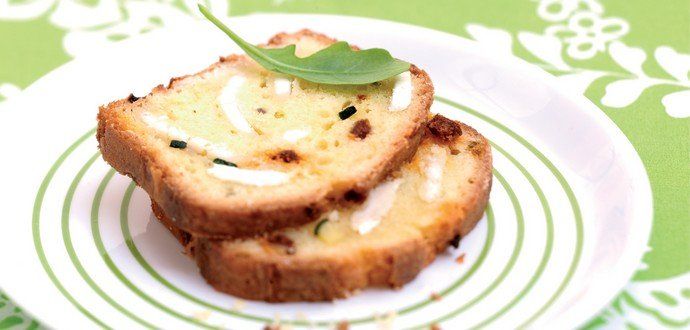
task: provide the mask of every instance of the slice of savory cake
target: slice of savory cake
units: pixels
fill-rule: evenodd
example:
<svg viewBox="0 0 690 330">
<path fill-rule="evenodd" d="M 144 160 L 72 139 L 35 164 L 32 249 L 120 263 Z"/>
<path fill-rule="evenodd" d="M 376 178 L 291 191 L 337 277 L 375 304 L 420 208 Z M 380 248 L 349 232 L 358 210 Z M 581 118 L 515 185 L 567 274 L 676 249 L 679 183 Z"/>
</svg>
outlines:
<svg viewBox="0 0 690 330">
<path fill-rule="evenodd" d="M 428 132 L 414 157 L 386 180 L 373 189 L 363 204 L 339 209 L 323 215 L 319 220 L 294 228 L 284 229 L 251 239 L 217 240 L 191 235 L 175 227 L 165 213 L 153 202 L 154 213 L 170 229 L 196 261 L 203 276 L 217 290 L 248 299 L 272 301 L 319 301 L 345 297 L 359 289 L 370 286 L 398 287 L 411 280 L 442 251 L 452 244 L 457 246 L 459 238 L 466 235 L 480 219 L 488 200 L 492 177 L 492 157 L 488 142 L 472 128 L 437 115 L 428 123 Z"/>
<path fill-rule="evenodd" d="M 158 86 L 147 96 L 140 98 L 133 96 L 109 104 L 99 109 L 97 138 L 104 159 L 121 173 L 131 176 L 169 216 L 176 226 L 194 234 L 216 237 L 233 237 L 248 236 L 306 223 L 337 206 L 361 202 L 371 188 L 413 155 L 420 141 L 433 96 L 433 87 L 427 74 L 414 66 L 407 72 L 386 80 L 366 85 L 322 85 L 267 71 L 246 56 L 235 55 L 224 58 L 198 74 L 171 79 L 168 86 Z M 334 43 L 334 39 L 306 30 L 291 34 L 281 33 L 272 38 L 265 47 L 279 47 L 295 43 L 297 56 L 306 56 Z"/>
</svg>

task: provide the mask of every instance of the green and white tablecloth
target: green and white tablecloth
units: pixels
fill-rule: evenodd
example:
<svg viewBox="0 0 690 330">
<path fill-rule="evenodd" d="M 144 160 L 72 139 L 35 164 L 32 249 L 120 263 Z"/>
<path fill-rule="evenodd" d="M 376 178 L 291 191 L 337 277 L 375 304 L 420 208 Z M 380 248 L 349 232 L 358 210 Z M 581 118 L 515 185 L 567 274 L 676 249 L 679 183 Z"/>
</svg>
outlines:
<svg viewBox="0 0 690 330">
<path fill-rule="evenodd" d="M 496 43 L 569 83 L 592 101 L 617 124 L 634 146 L 644 163 L 652 186 L 654 210 L 654 222 L 648 250 L 634 278 L 606 310 L 588 323 L 587 328 L 690 328 L 690 0 L 647 1 L 549 0 L 516 1 L 510 0 L 374 1 L 260 0 L 205 0 L 212 8 L 225 10 L 230 17 L 256 12 L 323 13 L 373 17 L 429 27 L 466 37 Z M 197 19 L 194 0 L 0 0 L 0 106 L 39 78 L 72 58 L 108 43 L 115 42 L 187 19 Z M 0 293 L 0 328 L 36 328 L 41 326 Z"/>
</svg>

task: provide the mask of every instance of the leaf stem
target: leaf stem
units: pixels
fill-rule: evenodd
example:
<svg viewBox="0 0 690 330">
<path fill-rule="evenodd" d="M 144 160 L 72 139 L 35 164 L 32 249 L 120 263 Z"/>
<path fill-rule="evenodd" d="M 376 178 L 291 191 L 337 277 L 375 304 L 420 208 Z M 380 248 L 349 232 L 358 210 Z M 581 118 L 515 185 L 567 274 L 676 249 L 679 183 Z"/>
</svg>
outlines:
<svg viewBox="0 0 690 330">
<path fill-rule="evenodd" d="M 203 15 L 217 27 L 223 31 L 227 35 L 241 48 L 246 52 L 251 53 L 256 56 L 275 65 L 274 61 L 269 57 L 264 55 L 260 52 L 254 52 L 253 45 L 251 45 L 231 30 L 209 11 L 208 8 L 201 4 L 198 4 L 198 8 Z"/>
</svg>

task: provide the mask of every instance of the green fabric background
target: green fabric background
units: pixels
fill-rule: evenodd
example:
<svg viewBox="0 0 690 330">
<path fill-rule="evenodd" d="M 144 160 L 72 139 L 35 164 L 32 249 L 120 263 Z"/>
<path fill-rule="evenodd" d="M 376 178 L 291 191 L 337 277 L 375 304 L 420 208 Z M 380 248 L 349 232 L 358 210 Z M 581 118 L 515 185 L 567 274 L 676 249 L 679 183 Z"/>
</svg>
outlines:
<svg viewBox="0 0 690 330">
<path fill-rule="evenodd" d="M 677 83 L 659 64 L 652 55 L 658 46 L 669 46 L 683 54 L 690 54 L 690 0 L 639 1 L 617 0 L 603 2 L 604 12 L 602 16 L 622 18 L 629 22 L 630 31 L 619 39 L 626 44 L 641 48 L 648 56 L 642 67 L 646 74 L 660 82 L 644 91 L 635 102 L 625 108 L 611 108 L 601 103 L 607 86 L 613 82 L 628 77 L 629 73 L 615 62 L 607 52 L 600 52 L 592 58 L 583 60 L 562 56 L 568 65 L 579 70 L 600 71 L 605 73 L 590 84 L 584 94 L 613 120 L 629 139 L 642 159 L 649 177 L 653 194 L 654 222 L 649 244 L 651 249 L 643 258 L 648 267 L 639 271 L 633 280 L 637 282 L 660 281 L 690 273 L 690 118 L 676 118 L 668 115 L 661 101 L 663 97 L 677 91 L 690 90 L 690 84 Z M 541 33 L 551 24 L 535 14 L 537 2 L 500 0 L 481 1 L 459 0 L 412 1 L 364 0 L 336 1 L 296 0 L 231 0 L 228 15 L 235 16 L 259 12 L 302 13 L 322 13 L 361 16 L 390 20 L 428 27 L 470 38 L 466 30 L 467 24 L 477 24 L 510 32 L 515 40 L 518 31 Z M 10 83 L 22 89 L 50 71 L 72 59 L 63 46 L 63 40 L 70 31 L 50 22 L 50 14 L 58 5 L 54 2 L 47 11 L 36 18 L 16 20 L 0 19 L 0 83 Z M 10 325 L 24 328 L 36 325 L 14 307 L 6 297 L 0 298 L 0 329 Z M 520 43 L 513 42 L 513 53 L 529 61 L 537 64 L 543 62 Z M 605 325 L 612 316 L 605 313 L 588 325 L 594 327 Z M 612 306 L 613 311 L 621 310 L 615 304 L 631 303 L 626 295 L 631 289 L 624 291 Z M 661 323 L 669 327 L 690 326 L 690 310 L 686 318 L 675 323 Z M 690 300 L 690 283 L 686 283 L 680 296 Z M 169 4 L 189 13 L 190 11 L 181 0 Z M 98 6 L 99 0 L 77 1 L 84 6 Z M 120 0 L 121 20 L 127 20 L 128 16 L 121 5 L 130 0 Z M 571 73 L 547 68 L 555 76 Z M 27 0 L 0 0 L 13 4 L 21 4 Z M 111 40 L 123 39 L 128 35 L 110 35 Z M 151 19 L 154 28 L 164 24 L 159 20 Z M 666 300 L 672 307 L 675 299 L 667 300 L 660 295 L 660 300 Z M 626 322 L 627 327 L 637 326 L 632 322 Z M 0 94 L 0 103 L 6 98 Z"/>
</svg>

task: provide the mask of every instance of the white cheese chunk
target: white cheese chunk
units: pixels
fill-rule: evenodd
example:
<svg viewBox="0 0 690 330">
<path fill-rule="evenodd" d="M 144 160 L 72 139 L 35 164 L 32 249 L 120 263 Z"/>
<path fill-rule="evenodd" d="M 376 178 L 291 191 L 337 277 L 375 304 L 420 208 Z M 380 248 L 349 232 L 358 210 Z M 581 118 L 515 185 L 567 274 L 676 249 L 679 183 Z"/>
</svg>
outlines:
<svg viewBox="0 0 690 330">
<path fill-rule="evenodd" d="M 440 197 L 442 189 L 442 181 L 443 173 L 447 158 L 446 150 L 442 147 L 435 144 L 430 150 L 430 153 L 423 156 L 422 165 L 424 170 L 423 173 L 426 179 L 423 184 L 419 192 L 421 198 L 425 201 L 430 202 Z"/>
<path fill-rule="evenodd" d="M 274 91 L 276 95 L 288 95 L 291 93 L 292 87 L 292 80 L 287 78 L 281 77 L 277 77 L 274 81 Z"/>
<path fill-rule="evenodd" d="M 170 124 L 167 116 L 162 115 L 160 116 L 156 116 L 149 113 L 142 113 L 142 119 L 145 123 L 159 134 L 164 136 L 172 140 L 187 141 L 191 138 L 187 133 L 182 130 L 175 127 Z"/>
<path fill-rule="evenodd" d="M 206 150 L 207 150 L 211 147 L 212 143 L 209 141 L 203 138 L 199 137 L 191 137 L 188 142 L 187 147 L 191 150 L 197 153 L 201 153 Z"/>
<path fill-rule="evenodd" d="M 230 161 L 232 160 L 234 155 L 232 151 L 223 146 L 215 144 L 212 144 L 207 150 L 206 148 L 207 155 L 211 158 L 219 158 L 226 161 Z"/>
<path fill-rule="evenodd" d="M 246 185 L 259 186 L 273 186 L 286 183 L 289 179 L 289 175 L 286 173 L 270 170 L 263 170 L 241 169 L 236 167 L 217 164 L 214 164 L 214 166 L 207 170 L 209 174 L 219 179 L 226 181 L 230 181 Z"/>
<path fill-rule="evenodd" d="M 146 124 L 150 127 L 155 130 L 159 133 L 167 134 L 168 129 L 169 125 L 167 122 L 168 120 L 166 116 L 156 116 L 150 113 L 142 113 L 141 117 L 145 124 Z"/>
<path fill-rule="evenodd" d="M 241 112 L 239 103 L 237 99 L 237 95 L 241 87 L 247 79 L 243 76 L 239 75 L 235 75 L 230 78 L 221 92 L 220 96 L 218 97 L 218 101 L 221 107 L 222 108 L 231 124 L 241 131 L 247 133 L 254 133 L 250 125 L 244 117 Z"/>
<path fill-rule="evenodd" d="M 395 77 L 395 81 L 391 98 L 391 102 L 389 107 L 389 111 L 400 111 L 408 108 L 411 102 L 412 98 L 412 94 L 413 88 L 412 84 L 411 75 L 409 71 L 407 71 Z"/>
<path fill-rule="evenodd" d="M 284 132 L 282 138 L 287 141 L 293 143 L 297 142 L 299 140 L 308 136 L 311 130 L 295 129 L 293 130 L 289 130 Z"/>
<path fill-rule="evenodd" d="M 211 158 L 219 158 L 228 161 L 232 160 L 233 152 L 224 146 L 219 144 L 215 144 L 201 137 L 192 137 L 184 131 L 172 125 L 168 117 L 164 115 L 158 116 L 146 112 L 141 115 L 142 120 L 158 134 L 168 139 L 174 140 L 178 140 L 187 142 L 187 148 L 195 153 L 202 154 L 205 152 Z"/>
<path fill-rule="evenodd" d="M 380 184 L 369 192 L 369 196 L 361 207 L 352 214 L 350 219 L 352 228 L 362 235 L 369 232 L 378 226 L 383 217 L 387 214 L 393 205 L 397 191 L 403 179 L 396 179 L 394 180 L 385 182 Z"/>
</svg>

